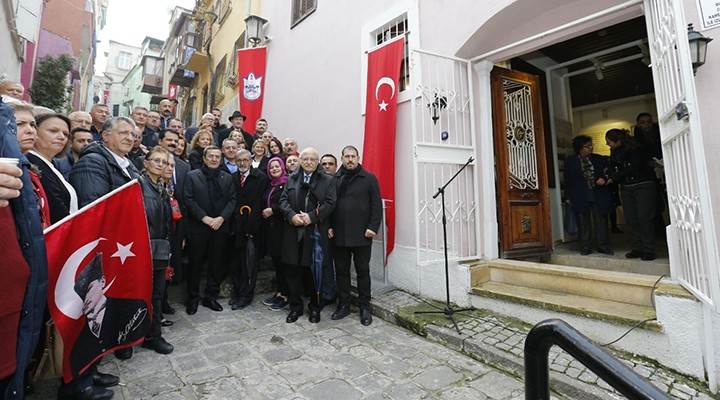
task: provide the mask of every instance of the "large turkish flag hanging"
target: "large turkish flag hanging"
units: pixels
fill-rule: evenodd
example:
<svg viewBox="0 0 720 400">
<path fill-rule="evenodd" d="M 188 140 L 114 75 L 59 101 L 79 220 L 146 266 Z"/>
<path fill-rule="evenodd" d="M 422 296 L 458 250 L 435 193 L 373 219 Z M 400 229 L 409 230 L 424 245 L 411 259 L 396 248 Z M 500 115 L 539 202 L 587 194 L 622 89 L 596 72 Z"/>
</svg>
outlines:
<svg viewBox="0 0 720 400">
<path fill-rule="evenodd" d="M 238 55 L 239 99 L 239 104 L 240 110 L 246 117 L 245 121 L 243 125 L 243 129 L 255 135 L 255 129 L 256 121 L 261 117 L 264 94 L 267 47 L 251 48 L 238 50 Z"/>
<path fill-rule="evenodd" d="M 373 50 L 368 53 L 368 67 L 364 145 L 362 161 L 363 167 L 377 176 L 384 205 L 387 231 L 386 242 L 386 255 L 390 254 L 394 247 L 395 221 L 395 147 L 397 100 L 399 88 L 398 84 L 404 47 L 404 34 Z"/>
<path fill-rule="evenodd" d="M 48 304 L 50 313 L 63 340 L 63 377 L 66 383 L 77 377 L 94 362 L 111 351 L 140 343 L 149 329 L 151 320 L 152 264 L 149 239 L 141 189 L 138 181 L 133 181 L 88 205 L 45 231 L 48 260 Z"/>
</svg>

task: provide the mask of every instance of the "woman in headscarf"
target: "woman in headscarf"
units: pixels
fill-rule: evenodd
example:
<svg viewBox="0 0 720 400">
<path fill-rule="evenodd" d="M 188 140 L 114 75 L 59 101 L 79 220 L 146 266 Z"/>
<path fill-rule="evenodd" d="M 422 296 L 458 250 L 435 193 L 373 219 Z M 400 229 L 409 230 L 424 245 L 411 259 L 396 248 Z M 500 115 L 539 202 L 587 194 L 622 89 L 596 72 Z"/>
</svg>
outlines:
<svg viewBox="0 0 720 400">
<path fill-rule="evenodd" d="M 270 180 L 269 188 L 265 196 L 265 200 L 266 208 L 261 212 L 265 222 L 266 242 L 266 249 L 272 260 L 276 275 L 276 293 L 271 297 L 263 300 L 263 304 L 267 305 L 271 311 L 279 311 L 288 306 L 288 287 L 284 269 L 281 259 L 283 248 L 283 233 L 285 222 L 279 206 L 279 201 L 287 180 L 287 174 L 284 163 L 280 157 L 273 157 L 268 161 L 267 168 L 267 174 Z"/>
</svg>

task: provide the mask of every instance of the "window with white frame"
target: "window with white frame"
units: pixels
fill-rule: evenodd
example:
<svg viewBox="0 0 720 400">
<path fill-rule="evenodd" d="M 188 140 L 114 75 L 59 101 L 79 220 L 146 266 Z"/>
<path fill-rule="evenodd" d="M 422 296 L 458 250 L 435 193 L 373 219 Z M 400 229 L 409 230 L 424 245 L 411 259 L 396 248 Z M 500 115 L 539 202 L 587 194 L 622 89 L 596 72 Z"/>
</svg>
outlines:
<svg viewBox="0 0 720 400">
<path fill-rule="evenodd" d="M 293 0 L 292 2 L 291 25 L 291 29 L 298 24 L 316 10 L 317 6 L 317 0 Z"/>
<path fill-rule="evenodd" d="M 214 91 L 214 102 L 216 103 L 224 98 L 224 87 L 225 75 L 227 59 L 227 54 L 222 59 L 216 66 L 214 78 L 212 83 L 212 87 Z M 214 104 L 211 105 L 214 106 Z"/>
<path fill-rule="evenodd" d="M 408 35 L 409 33 L 407 12 L 403 14 L 383 25 L 371 33 L 371 39 L 370 48 L 380 45 L 400 35 L 404 35 L 404 53 L 399 74 L 399 91 L 402 92 L 408 88 L 410 83 L 410 74 L 408 65 L 409 55 Z"/>
<path fill-rule="evenodd" d="M 118 54 L 117 63 L 117 67 L 120 69 L 125 70 L 129 70 L 131 66 L 132 62 L 132 54 L 128 52 L 120 51 Z"/>
</svg>

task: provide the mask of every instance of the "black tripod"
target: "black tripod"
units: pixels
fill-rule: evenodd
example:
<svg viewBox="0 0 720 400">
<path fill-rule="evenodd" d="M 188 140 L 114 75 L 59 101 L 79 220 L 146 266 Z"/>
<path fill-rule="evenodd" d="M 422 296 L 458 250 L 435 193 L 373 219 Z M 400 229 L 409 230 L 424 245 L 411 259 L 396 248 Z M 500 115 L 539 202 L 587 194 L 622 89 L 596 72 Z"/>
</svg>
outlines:
<svg viewBox="0 0 720 400">
<path fill-rule="evenodd" d="M 447 225 L 445 207 L 445 189 L 470 163 L 474 161 L 471 156 L 466 163 L 451 178 L 433 195 L 433 199 L 437 198 L 440 194 L 442 203 L 442 218 L 444 242 L 445 277 L 446 279 L 446 304 L 444 309 L 440 311 L 416 311 L 415 314 L 439 314 L 441 313 L 449 317 L 459 335 L 462 335 L 453 316 L 456 312 L 460 312 L 469 310 L 471 309 L 453 309 L 450 303 L 449 278 L 448 248 L 447 241 Z"/>
</svg>

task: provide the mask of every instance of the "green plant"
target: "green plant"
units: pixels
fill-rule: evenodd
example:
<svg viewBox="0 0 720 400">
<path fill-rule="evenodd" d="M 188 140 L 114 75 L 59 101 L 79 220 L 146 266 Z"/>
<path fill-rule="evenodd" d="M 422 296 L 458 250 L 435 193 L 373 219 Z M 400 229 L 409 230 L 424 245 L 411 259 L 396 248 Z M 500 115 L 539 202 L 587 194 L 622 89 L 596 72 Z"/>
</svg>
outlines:
<svg viewBox="0 0 720 400">
<path fill-rule="evenodd" d="M 73 89 L 71 85 L 66 85 L 68 72 L 72 70 L 74 60 L 70 54 L 63 54 L 57 57 L 49 55 L 40 59 L 34 80 L 29 90 L 30 95 L 34 104 L 50 108 L 57 111 L 63 110 Z"/>
</svg>

